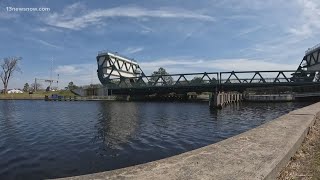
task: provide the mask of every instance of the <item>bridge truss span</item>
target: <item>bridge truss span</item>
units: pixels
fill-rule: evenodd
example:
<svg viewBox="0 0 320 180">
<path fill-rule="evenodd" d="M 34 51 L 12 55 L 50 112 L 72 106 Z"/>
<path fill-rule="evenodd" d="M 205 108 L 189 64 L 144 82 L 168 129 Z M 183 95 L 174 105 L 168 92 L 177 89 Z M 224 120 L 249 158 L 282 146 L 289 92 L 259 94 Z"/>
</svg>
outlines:
<svg viewBox="0 0 320 180">
<path fill-rule="evenodd" d="M 126 88 L 141 88 L 164 87 L 190 87 L 202 85 L 202 86 L 211 85 L 215 85 L 219 84 L 218 79 L 219 73 L 215 72 L 211 72 L 209 73 L 203 72 L 205 73 L 197 73 L 175 74 L 162 75 L 150 76 L 143 76 L 128 78 L 118 77 L 120 78 L 112 78 L 108 84 L 105 84 L 111 89 Z"/>
<path fill-rule="evenodd" d="M 299 86 L 320 84 L 319 81 L 316 81 L 313 76 L 314 72 L 304 72 L 310 76 L 302 77 L 295 77 L 291 76 L 297 71 L 293 70 L 289 71 L 243 71 L 221 72 L 177 74 L 150 76 L 142 76 L 128 79 L 124 78 L 116 78 L 106 85 L 110 89 L 114 90 L 115 93 L 123 94 L 130 93 L 145 94 L 178 92 L 176 93 L 193 92 L 203 92 L 226 91 L 243 91 L 248 88 L 263 87 L 290 86 Z M 168 77 L 172 78 L 172 81 L 167 81 Z"/>
<path fill-rule="evenodd" d="M 320 70 L 320 44 L 317 45 L 312 48 L 309 48 L 306 52 L 306 53 L 301 62 L 298 68 L 298 70 L 304 70 L 313 71 Z"/>
<path fill-rule="evenodd" d="M 299 86 L 319 84 L 319 76 L 318 71 L 311 69 L 305 69 L 301 68 L 297 70 L 260 71 L 241 71 L 219 72 L 190 73 L 174 74 L 162 74 L 150 76 L 146 76 L 138 64 L 138 63 L 129 58 L 123 57 L 115 53 L 103 52 L 97 56 L 98 69 L 97 71 L 99 79 L 104 86 L 113 91 L 113 93 L 124 94 L 129 94 L 133 93 L 138 94 L 166 93 L 177 92 L 197 92 L 230 91 L 243 91 L 247 88 L 282 86 Z M 311 53 L 310 57 L 312 58 L 314 52 L 309 52 Z M 308 61 L 308 56 L 304 58 Z M 320 53 L 317 48 L 316 52 Z"/>
<path fill-rule="evenodd" d="M 138 64 L 138 63 L 133 60 L 123 56 L 121 56 L 116 53 L 107 52 L 101 51 L 97 57 L 98 70 L 97 71 L 99 80 L 100 80 L 102 84 L 108 84 L 112 77 L 129 78 L 133 78 L 138 77 L 142 75 L 144 75 L 141 69 Z"/>
<path fill-rule="evenodd" d="M 303 76 L 296 76 L 297 71 L 295 70 L 281 70 L 277 71 L 240 71 L 224 72 L 220 72 L 219 74 L 220 84 L 236 83 L 240 84 L 247 83 L 245 84 L 264 83 L 290 83 L 307 82 L 311 82 L 316 81 L 315 79 L 316 71 L 303 71 Z"/>
</svg>

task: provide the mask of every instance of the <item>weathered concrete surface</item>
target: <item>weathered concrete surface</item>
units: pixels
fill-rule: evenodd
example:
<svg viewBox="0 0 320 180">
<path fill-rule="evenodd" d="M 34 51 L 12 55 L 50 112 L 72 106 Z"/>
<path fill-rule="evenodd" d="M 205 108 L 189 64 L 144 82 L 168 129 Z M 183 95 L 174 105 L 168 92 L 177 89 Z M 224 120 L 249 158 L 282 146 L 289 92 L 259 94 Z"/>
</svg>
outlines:
<svg viewBox="0 0 320 180">
<path fill-rule="evenodd" d="M 209 106 L 212 107 L 218 108 L 222 107 L 227 104 L 240 101 L 244 98 L 243 97 L 241 93 L 236 93 L 238 92 L 232 93 L 227 93 L 221 92 L 223 93 L 218 93 L 212 94 L 212 96 L 213 97 L 209 98 Z"/>
<path fill-rule="evenodd" d="M 296 151 L 307 134 L 309 127 L 313 125 L 317 116 L 319 116 L 320 106 L 320 102 L 310 106 L 297 110 L 291 112 L 272 121 L 241 134 L 211 145 L 175 156 L 160 160 L 144 164 L 116 170 L 86 175 L 67 178 L 70 179 L 162 179 L 240 179 L 275 179 L 280 169 L 286 165 L 290 158 Z"/>
<path fill-rule="evenodd" d="M 268 95 L 249 95 L 245 96 L 245 98 L 247 101 L 266 102 L 273 102 L 290 101 L 294 101 L 295 99 L 294 95 L 292 94 L 272 94 Z"/>
</svg>

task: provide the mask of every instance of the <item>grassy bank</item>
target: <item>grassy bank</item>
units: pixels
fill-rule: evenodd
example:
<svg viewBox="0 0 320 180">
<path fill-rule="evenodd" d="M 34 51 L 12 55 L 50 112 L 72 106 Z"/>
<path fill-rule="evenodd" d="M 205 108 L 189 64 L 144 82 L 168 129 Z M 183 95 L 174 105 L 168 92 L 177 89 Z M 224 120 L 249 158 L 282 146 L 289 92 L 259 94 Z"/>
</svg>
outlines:
<svg viewBox="0 0 320 180">
<path fill-rule="evenodd" d="M 294 179 L 301 180 L 299 179 L 307 180 L 320 179 L 320 120 L 318 119 L 317 119 L 315 124 L 310 130 L 308 135 L 300 148 L 292 158 L 288 165 L 283 169 L 278 178 L 278 180 L 296 180 Z"/>
<path fill-rule="evenodd" d="M 53 94 L 57 94 L 63 96 L 75 96 L 71 91 L 67 90 L 62 90 L 53 92 L 39 91 L 35 92 L 32 94 L 27 93 L 15 94 L 0 94 L 0 99 L 44 99 L 45 95 L 50 96 Z"/>
</svg>

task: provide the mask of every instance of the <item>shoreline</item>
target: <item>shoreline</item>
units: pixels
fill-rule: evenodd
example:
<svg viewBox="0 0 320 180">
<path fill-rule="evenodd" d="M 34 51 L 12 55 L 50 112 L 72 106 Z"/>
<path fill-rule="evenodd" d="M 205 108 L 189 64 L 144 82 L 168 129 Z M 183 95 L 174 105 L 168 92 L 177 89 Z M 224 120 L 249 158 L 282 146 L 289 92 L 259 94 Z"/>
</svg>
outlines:
<svg viewBox="0 0 320 180">
<path fill-rule="evenodd" d="M 45 99 L 40 97 L 28 98 L 22 98 L 18 97 L 20 98 L 0 98 L 0 100 L 43 100 Z"/>
</svg>

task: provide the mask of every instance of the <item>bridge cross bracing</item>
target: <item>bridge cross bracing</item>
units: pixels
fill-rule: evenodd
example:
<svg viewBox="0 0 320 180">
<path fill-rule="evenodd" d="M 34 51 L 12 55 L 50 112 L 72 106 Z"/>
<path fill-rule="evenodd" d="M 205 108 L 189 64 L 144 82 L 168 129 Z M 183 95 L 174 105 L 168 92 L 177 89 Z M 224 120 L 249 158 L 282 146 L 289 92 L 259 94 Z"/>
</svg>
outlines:
<svg viewBox="0 0 320 180">
<path fill-rule="evenodd" d="M 164 91 L 177 91 L 181 90 L 186 91 L 202 91 L 225 90 L 241 90 L 245 88 L 256 87 L 289 86 L 297 86 L 315 84 L 319 84 L 319 76 L 318 71 L 320 71 L 320 48 L 314 48 L 307 52 L 297 70 L 260 71 L 241 71 L 219 72 L 190 73 L 149 76 L 145 75 L 137 62 L 132 59 L 120 55 L 116 53 L 108 52 L 100 52 L 97 57 L 98 69 L 97 71 L 100 82 L 109 89 L 116 90 L 120 92 L 138 92 L 142 93 L 145 91 L 153 92 Z"/>
</svg>

